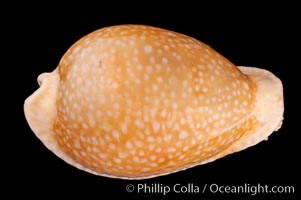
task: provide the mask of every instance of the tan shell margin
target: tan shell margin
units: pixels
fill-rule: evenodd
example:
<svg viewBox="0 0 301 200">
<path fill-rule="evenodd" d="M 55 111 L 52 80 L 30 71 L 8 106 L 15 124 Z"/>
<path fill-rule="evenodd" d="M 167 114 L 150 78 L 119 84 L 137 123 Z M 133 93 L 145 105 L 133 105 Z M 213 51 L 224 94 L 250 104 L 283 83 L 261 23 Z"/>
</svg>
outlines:
<svg viewBox="0 0 301 200">
<path fill-rule="evenodd" d="M 254 132 L 245 135 L 232 145 L 223 151 L 204 162 L 187 167 L 190 168 L 202 164 L 210 162 L 227 155 L 247 148 L 256 144 L 266 139 L 273 132 L 278 130 L 281 126 L 283 118 L 284 107 L 283 100 L 283 90 L 281 81 L 269 71 L 257 68 L 249 67 L 239 67 L 240 70 L 252 80 L 257 87 L 255 114 L 257 119 L 260 123 Z M 44 73 L 38 77 L 38 81 L 41 86 L 38 90 L 25 100 L 24 108 L 25 116 L 31 128 L 36 135 L 46 147 L 66 162 L 80 169 L 96 175 L 114 178 L 129 179 L 145 179 L 168 174 L 187 169 L 187 168 L 162 174 L 145 177 L 119 177 L 106 174 L 99 174 L 83 166 L 68 156 L 59 146 L 53 135 L 54 133 L 51 125 L 56 116 L 55 101 L 56 100 L 59 83 L 59 75 L 57 69 L 50 73 Z"/>
<path fill-rule="evenodd" d="M 281 127 L 283 119 L 284 108 L 283 91 L 283 87 L 280 79 L 279 79 L 269 71 L 263 69 L 252 67 L 245 67 L 242 66 L 238 67 L 243 74 L 249 77 L 252 81 L 257 87 L 256 99 L 255 110 L 255 115 L 260 125 L 256 127 L 254 131 L 241 137 L 241 138 L 232 145 L 223 151 L 213 157 L 202 163 L 203 164 L 210 162 L 223 157 L 232 153 L 240 151 L 257 144 L 262 141 L 267 140 L 270 135 Z"/>
</svg>

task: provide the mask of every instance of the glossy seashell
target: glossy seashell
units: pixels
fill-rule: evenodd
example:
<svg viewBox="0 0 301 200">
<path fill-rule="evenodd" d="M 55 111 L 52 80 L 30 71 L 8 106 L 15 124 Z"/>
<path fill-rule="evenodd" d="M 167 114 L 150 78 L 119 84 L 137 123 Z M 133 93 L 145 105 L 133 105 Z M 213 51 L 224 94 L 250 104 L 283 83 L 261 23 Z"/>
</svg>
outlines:
<svg viewBox="0 0 301 200">
<path fill-rule="evenodd" d="M 38 77 L 39 89 L 25 100 L 24 110 L 26 118 L 32 130 L 45 145 L 49 149 L 59 157 L 75 167 L 97 175 L 127 179 L 140 179 L 154 177 L 179 171 L 198 165 L 207 163 L 252 146 L 267 138 L 274 131 L 280 128 L 284 109 L 282 85 L 280 80 L 266 70 L 248 67 L 237 67 L 204 43 L 185 35 L 162 29 L 139 25 L 121 25 L 100 29 L 84 37 L 74 44 L 65 54 L 54 71 L 50 73 L 43 73 Z"/>
</svg>

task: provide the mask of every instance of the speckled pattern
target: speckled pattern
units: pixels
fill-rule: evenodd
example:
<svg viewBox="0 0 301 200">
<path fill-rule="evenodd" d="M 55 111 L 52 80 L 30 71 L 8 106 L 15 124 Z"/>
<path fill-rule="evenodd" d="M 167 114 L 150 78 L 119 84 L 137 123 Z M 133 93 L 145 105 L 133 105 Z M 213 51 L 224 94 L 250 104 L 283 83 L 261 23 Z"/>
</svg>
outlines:
<svg viewBox="0 0 301 200">
<path fill-rule="evenodd" d="M 100 29 L 82 38 L 71 47 L 63 57 L 58 66 L 59 81 L 55 106 L 56 116 L 52 119 L 51 128 L 60 149 L 74 161 L 98 174 L 119 177 L 140 178 L 160 175 L 187 168 L 205 162 L 215 155 L 220 153 L 248 132 L 254 131 L 259 122 L 254 114 L 256 85 L 234 65 L 207 45 L 190 37 L 174 32 L 152 27 L 133 25 L 123 25 Z"/>
</svg>

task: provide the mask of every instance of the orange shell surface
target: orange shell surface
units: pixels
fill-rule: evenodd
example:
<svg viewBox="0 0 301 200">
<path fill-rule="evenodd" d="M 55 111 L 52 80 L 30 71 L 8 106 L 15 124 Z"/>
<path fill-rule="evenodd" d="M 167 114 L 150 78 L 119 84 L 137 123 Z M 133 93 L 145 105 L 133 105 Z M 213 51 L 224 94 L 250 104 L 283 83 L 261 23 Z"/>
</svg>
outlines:
<svg viewBox="0 0 301 200">
<path fill-rule="evenodd" d="M 167 30 L 139 25 L 122 25 L 100 29 L 79 40 L 65 54 L 54 72 L 39 76 L 40 89 L 25 101 L 25 114 L 31 128 L 47 147 L 67 162 L 79 168 L 94 174 L 119 178 L 141 179 L 170 173 L 215 160 L 228 154 L 244 149 L 261 141 L 279 127 L 282 120 L 283 104 L 281 82 L 269 72 L 255 68 L 238 68 L 207 45 L 193 38 Z M 274 105 L 275 114 L 265 110 L 263 105 L 269 97 L 273 100 L 276 95 L 278 99 Z M 266 121 L 272 116 L 276 116 L 273 125 Z M 260 95 L 264 93 L 272 94 L 265 98 Z M 277 92 L 269 92 L 273 87 Z M 264 77 L 262 82 L 257 77 Z M 246 75 L 254 73 L 252 77 Z"/>
</svg>

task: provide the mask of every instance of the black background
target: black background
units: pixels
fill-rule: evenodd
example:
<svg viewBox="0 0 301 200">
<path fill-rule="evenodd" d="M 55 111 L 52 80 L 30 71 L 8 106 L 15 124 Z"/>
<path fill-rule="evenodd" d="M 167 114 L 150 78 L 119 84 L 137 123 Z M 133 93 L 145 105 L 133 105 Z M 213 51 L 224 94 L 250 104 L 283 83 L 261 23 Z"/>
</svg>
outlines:
<svg viewBox="0 0 301 200">
<path fill-rule="evenodd" d="M 122 9 L 124 5 L 118 5 L 123 12 L 104 6 L 95 9 L 87 8 L 73 9 L 69 8 L 53 9 L 46 4 L 35 9 L 16 11 L 15 17 L 8 22 L 10 33 L 13 39 L 9 51 L 13 57 L 10 61 L 15 66 L 10 73 L 14 75 L 13 93 L 12 120 L 7 120 L 14 123 L 9 132 L 10 139 L 8 154 L 10 160 L 8 166 L 11 171 L 8 186 L 25 197 L 39 197 L 39 193 L 57 196 L 65 195 L 69 197 L 83 195 L 93 196 L 97 199 L 104 199 L 103 195 L 107 193 L 110 197 L 120 194 L 124 197 L 141 199 L 145 198 L 146 194 L 129 193 L 125 190 L 126 184 L 154 183 L 172 186 L 177 183 L 184 185 L 188 183 L 200 185 L 216 183 L 222 185 L 262 184 L 275 185 L 294 185 L 296 194 L 299 189 L 297 183 L 299 172 L 300 151 L 297 136 L 300 131 L 298 127 L 298 114 L 296 101 L 298 89 L 297 69 L 300 65 L 297 27 L 301 24 L 293 7 L 280 5 L 276 7 L 271 6 L 265 7 L 245 5 L 239 8 L 225 9 L 221 4 L 218 11 L 216 6 L 210 7 L 199 5 L 176 9 L 170 8 L 152 9 L 147 3 L 138 8 Z M 146 180 L 134 181 L 114 179 L 96 176 L 77 169 L 67 164 L 52 153 L 38 140 L 28 126 L 23 113 L 23 101 L 38 88 L 36 78 L 40 73 L 54 70 L 62 56 L 73 43 L 85 35 L 95 30 L 103 27 L 118 24 L 142 24 L 160 27 L 189 35 L 205 42 L 237 65 L 252 66 L 268 69 L 281 79 L 284 85 L 285 103 L 285 111 L 283 127 L 271 136 L 267 142 L 263 142 L 249 149 L 228 156 L 211 163 L 166 176 Z M 251 198 L 258 199 L 276 198 L 281 199 L 293 199 L 298 194 L 248 195 L 227 194 L 226 197 L 241 199 Z M 225 197 L 221 194 L 190 194 L 186 197 L 182 194 L 172 194 L 178 199 L 205 199 L 209 198 L 220 199 Z M 166 198 L 161 194 L 156 194 L 156 198 L 161 199 Z"/>
</svg>

